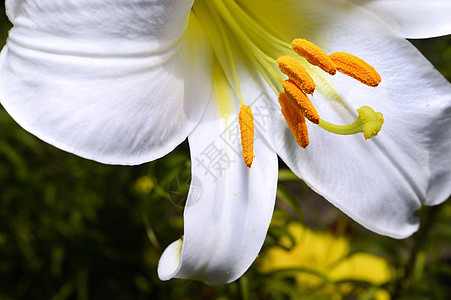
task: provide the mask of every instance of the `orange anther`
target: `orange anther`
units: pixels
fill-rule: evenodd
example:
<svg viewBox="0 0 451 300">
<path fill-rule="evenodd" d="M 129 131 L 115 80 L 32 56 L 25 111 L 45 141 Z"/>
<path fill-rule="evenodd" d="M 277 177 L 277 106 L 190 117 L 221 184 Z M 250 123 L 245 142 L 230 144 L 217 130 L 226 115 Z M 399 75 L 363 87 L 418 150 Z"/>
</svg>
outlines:
<svg viewBox="0 0 451 300">
<path fill-rule="evenodd" d="M 283 56 L 276 59 L 279 66 L 279 69 L 298 85 L 306 94 L 313 94 L 315 88 L 315 84 L 312 78 L 302 65 L 293 58 L 288 56 Z"/>
<path fill-rule="evenodd" d="M 323 52 L 319 47 L 312 43 L 304 39 L 294 39 L 292 43 L 293 50 L 298 54 L 303 57 L 311 64 L 319 67 L 323 70 L 331 75 L 335 75 L 336 73 L 337 67 L 334 62 L 330 59 L 328 55 Z"/>
<path fill-rule="evenodd" d="M 253 148 L 254 144 L 254 124 L 253 115 L 250 106 L 242 105 L 239 112 L 239 123 L 241 135 L 242 155 L 244 159 L 246 166 L 250 168 L 252 164 L 254 156 Z"/>
<path fill-rule="evenodd" d="M 292 80 L 286 80 L 282 82 L 283 89 L 287 95 L 307 119 L 313 123 L 318 124 L 320 119 L 318 113 L 307 96 Z"/>
<path fill-rule="evenodd" d="M 330 55 L 331 60 L 337 65 L 337 70 L 344 74 L 349 76 L 369 86 L 375 87 L 381 82 L 381 78 L 375 69 L 363 60 L 353 55 L 346 53 L 342 52 L 338 52 Z"/>
<path fill-rule="evenodd" d="M 307 126 L 304 115 L 300 112 L 296 106 L 287 95 L 284 91 L 279 93 L 279 102 L 281 106 L 281 110 L 284 117 L 298 145 L 302 147 L 302 148 L 306 148 L 309 144 L 309 140 Z"/>
</svg>

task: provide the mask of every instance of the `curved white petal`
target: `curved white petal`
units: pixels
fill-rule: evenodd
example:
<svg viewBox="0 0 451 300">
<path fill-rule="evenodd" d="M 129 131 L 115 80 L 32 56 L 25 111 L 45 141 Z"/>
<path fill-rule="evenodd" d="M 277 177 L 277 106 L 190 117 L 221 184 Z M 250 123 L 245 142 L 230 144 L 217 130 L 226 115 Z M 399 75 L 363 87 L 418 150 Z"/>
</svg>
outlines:
<svg viewBox="0 0 451 300">
<path fill-rule="evenodd" d="M 183 242 L 183 238 L 180 238 L 169 245 L 165 250 L 161 256 L 158 267 L 158 275 L 161 280 L 168 280 L 172 278 L 178 269 L 180 264 L 181 253 Z"/>
<path fill-rule="evenodd" d="M 180 242 L 176 242 L 167 248 L 161 257 L 158 270 L 159 276 L 163 281 L 174 277 L 201 280 L 211 285 L 227 283 L 235 280 L 247 270 L 257 256 L 264 241 L 271 218 L 275 201 L 277 178 L 277 157 L 260 136 L 255 137 L 255 158 L 251 169 L 247 168 L 241 155 L 241 150 L 237 118 L 221 119 L 216 110 L 216 104 L 212 102 L 200 124 L 189 137 L 192 161 L 192 169 L 193 177 L 184 216 L 185 226 L 182 249 L 177 251 Z M 177 261 L 181 262 L 175 269 Z"/>
<path fill-rule="evenodd" d="M 185 139 L 200 119 L 210 94 L 210 79 L 209 50 L 195 21 L 190 22 L 189 28 L 185 31 L 192 1 L 176 0 L 167 1 L 123 0 L 34 0 L 17 1 L 11 0 L 6 2 L 8 16 L 14 24 L 0 58 L 0 94 L 2 104 L 16 121 L 27 130 L 44 140 L 64 150 L 105 163 L 118 164 L 137 164 L 149 161 L 164 155 Z"/>
<path fill-rule="evenodd" d="M 326 37 L 312 35 L 305 37 L 331 51 L 344 51 L 361 57 L 376 67 L 382 77 L 382 83 L 376 88 L 370 88 L 342 74 L 331 77 L 315 69 L 314 76 L 318 88 L 313 97 L 313 102 L 322 118 L 337 124 L 351 123 L 356 117 L 355 109 L 367 104 L 384 114 L 385 122 L 379 135 L 366 142 L 361 135 L 349 136 L 339 136 L 328 133 L 315 126 L 310 126 L 310 144 L 305 151 L 297 146 L 278 109 L 271 119 L 275 121 L 265 135 L 276 151 L 292 170 L 315 190 L 362 225 L 381 234 L 399 238 L 412 234 L 418 227 L 418 222 L 413 213 L 423 204 L 429 205 L 441 203 L 450 195 L 451 190 L 451 106 L 451 86 L 413 46 L 403 39 L 396 37 L 376 20 L 363 11 L 351 7 L 338 5 L 327 10 L 317 2 L 308 9 L 304 6 L 300 17 L 308 20 L 313 16 L 329 21 L 322 24 Z"/>
<path fill-rule="evenodd" d="M 451 34 L 451 1 L 447 0 L 350 0 L 359 5 L 373 14 L 388 25 L 402 36 L 406 38 L 427 38 Z"/>
</svg>

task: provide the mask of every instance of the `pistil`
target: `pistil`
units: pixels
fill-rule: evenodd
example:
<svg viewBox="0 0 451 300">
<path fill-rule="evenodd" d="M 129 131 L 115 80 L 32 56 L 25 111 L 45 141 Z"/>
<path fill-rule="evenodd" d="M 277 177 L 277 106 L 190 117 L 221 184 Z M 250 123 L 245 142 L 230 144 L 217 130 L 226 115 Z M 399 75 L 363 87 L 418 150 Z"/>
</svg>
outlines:
<svg viewBox="0 0 451 300">
<path fill-rule="evenodd" d="M 330 132 L 341 135 L 348 135 L 360 133 L 364 133 L 364 138 L 369 139 L 377 135 L 381 129 L 382 125 L 384 121 L 382 113 L 376 112 L 371 108 L 367 106 L 364 106 L 358 109 L 357 108 L 358 115 L 357 119 L 353 123 L 346 125 L 337 125 L 321 120 L 318 125 L 322 128 Z"/>
</svg>

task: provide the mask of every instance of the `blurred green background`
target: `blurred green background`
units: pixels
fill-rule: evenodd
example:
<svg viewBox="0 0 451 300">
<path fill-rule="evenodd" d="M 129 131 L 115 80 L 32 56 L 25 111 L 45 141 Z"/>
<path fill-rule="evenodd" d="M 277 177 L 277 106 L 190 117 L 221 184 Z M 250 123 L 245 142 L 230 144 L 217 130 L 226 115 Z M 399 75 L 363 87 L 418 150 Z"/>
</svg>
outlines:
<svg viewBox="0 0 451 300">
<path fill-rule="evenodd" d="M 156 274 L 158 260 L 164 247 L 183 234 L 183 201 L 188 189 L 190 163 L 187 145 L 183 144 L 163 159 L 137 167 L 106 166 L 61 151 L 40 141 L 20 128 L 0 106 L 0 299 L 290 299 L 449 299 L 451 292 L 451 202 L 421 210 L 419 214 L 422 220 L 420 231 L 410 238 L 401 241 L 379 236 L 363 229 L 307 187 L 288 170 L 282 167 L 280 171 L 277 206 L 267 239 L 259 257 L 247 273 L 239 280 L 229 285 L 211 287 L 199 282 L 175 279 L 168 282 L 161 282 Z M 445 37 L 413 42 L 447 78 L 451 80 L 451 37 Z M 6 38 L 9 25 L 2 10 L 0 24 L 2 44 Z M 331 256 L 321 256 L 321 252 L 342 249 L 339 256 L 330 261 Z M 358 265 L 357 272 L 348 271 L 353 263 Z M 304 261 L 296 260 L 298 250 L 304 257 Z M 304 229 L 303 223 L 315 231 Z M 373 272 L 372 278 L 363 274 Z M 185 183 L 178 187 L 177 182 Z"/>
</svg>

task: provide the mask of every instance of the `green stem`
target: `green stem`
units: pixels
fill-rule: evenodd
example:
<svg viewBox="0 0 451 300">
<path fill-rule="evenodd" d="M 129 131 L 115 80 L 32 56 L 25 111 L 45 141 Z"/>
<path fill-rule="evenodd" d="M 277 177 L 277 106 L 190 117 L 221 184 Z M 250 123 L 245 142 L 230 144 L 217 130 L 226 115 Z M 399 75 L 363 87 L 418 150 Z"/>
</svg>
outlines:
<svg viewBox="0 0 451 300">
<path fill-rule="evenodd" d="M 422 257 L 426 252 L 429 240 L 430 234 L 434 226 L 439 210 L 439 206 L 435 206 L 431 207 L 423 207 L 423 213 L 421 216 L 421 226 L 418 231 L 413 237 L 414 243 L 410 251 L 408 261 L 405 267 L 405 276 L 402 278 L 397 278 L 394 290 L 392 294 L 392 299 L 397 299 L 401 298 L 404 292 L 413 284 L 418 283 L 421 279 L 424 267 L 424 263 L 425 257 Z M 406 279 L 408 279 L 409 285 L 405 285 Z"/>
</svg>

